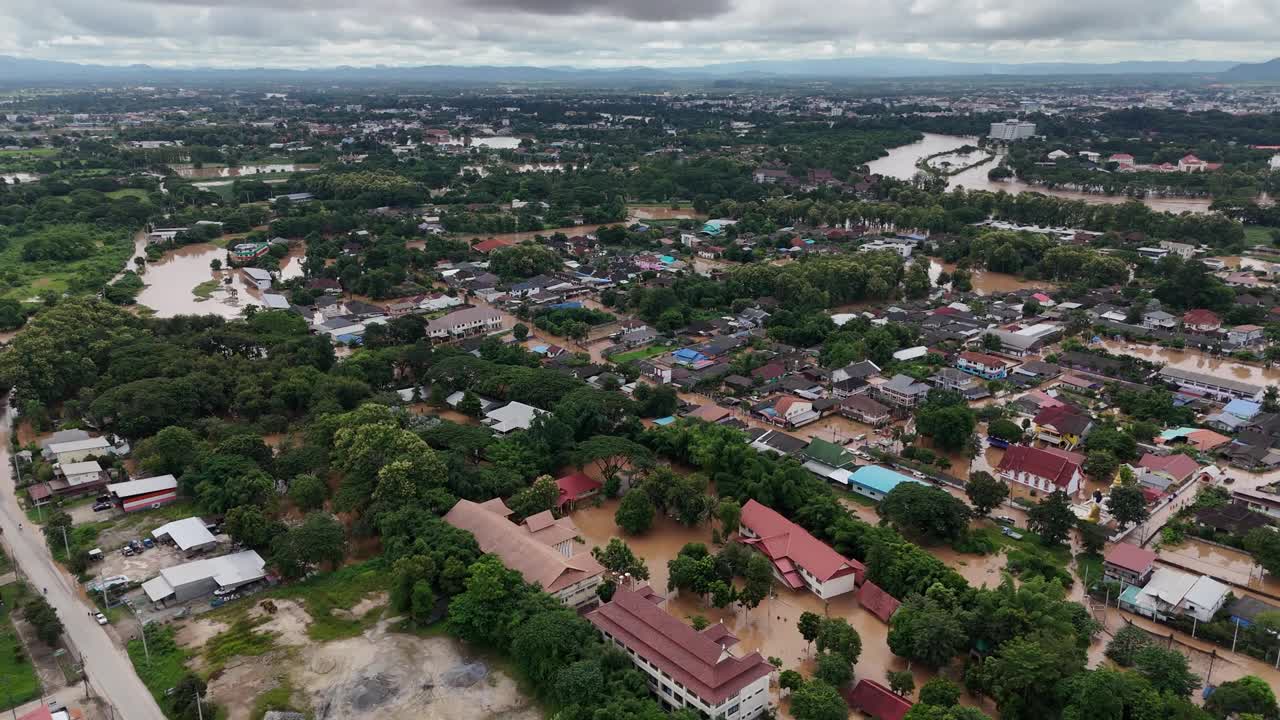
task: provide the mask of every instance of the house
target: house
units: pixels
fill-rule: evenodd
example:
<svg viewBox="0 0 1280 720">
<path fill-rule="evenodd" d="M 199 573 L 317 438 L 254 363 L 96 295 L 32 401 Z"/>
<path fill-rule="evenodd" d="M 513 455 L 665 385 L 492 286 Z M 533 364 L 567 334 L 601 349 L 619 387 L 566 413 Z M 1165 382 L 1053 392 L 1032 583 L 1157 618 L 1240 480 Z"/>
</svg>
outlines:
<svg viewBox="0 0 1280 720">
<path fill-rule="evenodd" d="M 1064 404 L 1043 408 L 1033 417 L 1033 426 L 1038 438 L 1054 445 L 1070 449 L 1079 445 L 1092 427 L 1093 423 L 1092 418 L 1073 406 Z"/>
<path fill-rule="evenodd" d="M 915 407 L 922 403 L 930 390 L 930 386 L 906 375 L 898 374 L 886 382 L 881 383 L 875 386 L 876 395 L 882 400 L 901 410 Z"/>
<path fill-rule="evenodd" d="M 925 358 L 928 354 L 928 348 L 922 345 L 896 351 L 892 355 L 893 359 L 902 362 L 908 362 L 913 360 Z"/>
<path fill-rule="evenodd" d="M 788 180 L 791 177 L 787 170 L 761 167 L 754 170 L 753 175 L 753 181 L 757 184 L 774 184 Z"/>
<path fill-rule="evenodd" d="M 875 720 L 903 720 L 913 705 L 911 701 L 897 694 L 878 682 L 864 678 L 858 681 L 852 690 L 845 689 L 842 693 L 848 706 Z"/>
<path fill-rule="evenodd" d="M 1264 335 L 1264 328 L 1257 325 L 1246 324 L 1244 325 L 1239 325 L 1226 331 L 1226 337 L 1228 342 L 1240 346 L 1247 346 L 1256 344 L 1262 342 Z"/>
<path fill-rule="evenodd" d="M 1260 386 L 1226 377 L 1195 372 L 1167 365 L 1159 371 L 1159 379 L 1183 389 L 1202 392 L 1224 401 L 1238 398 L 1257 402 L 1261 401 L 1264 389 Z"/>
<path fill-rule="evenodd" d="M 109 478 L 96 460 L 71 463 L 58 463 L 53 466 L 55 478 L 49 482 L 49 489 L 53 494 L 64 497 L 75 496 L 93 492 L 106 485 Z"/>
<path fill-rule="evenodd" d="M 581 472 L 576 472 L 556 479 L 558 495 L 555 505 L 556 509 L 561 512 L 574 507 L 578 501 L 597 495 L 603 486 L 601 482 L 593 479 Z"/>
<path fill-rule="evenodd" d="M 981 377 L 987 380 L 997 380 L 1006 378 L 1009 364 L 1001 358 L 992 355 L 970 351 L 960 352 L 955 362 L 955 368 L 967 373 Z"/>
<path fill-rule="evenodd" d="M 1128 543 L 1118 543 L 1110 548 L 1104 556 L 1103 571 L 1104 579 L 1128 585 L 1145 585 L 1154 571 L 1157 554 L 1153 551 Z"/>
<path fill-rule="evenodd" d="M 1220 318 L 1210 310 L 1204 309 L 1194 309 L 1184 313 L 1182 320 L 1183 325 L 1185 329 L 1203 333 L 1215 332 L 1221 328 L 1222 322 Z"/>
<path fill-rule="evenodd" d="M 1280 519 L 1280 494 L 1269 492 L 1264 489 L 1253 489 L 1237 488 L 1232 491 L 1232 497 L 1234 502 L 1244 505 L 1251 510 L 1262 513 L 1274 519 Z"/>
<path fill-rule="evenodd" d="M 475 244 L 472 247 L 473 250 L 479 253 L 487 255 L 500 248 L 507 247 L 513 245 L 510 241 L 496 238 L 492 238 Z"/>
<path fill-rule="evenodd" d="M 1177 168 L 1179 172 L 1202 172 L 1211 169 L 1210 164 L 1205 161 L 1200 159 L 1193 154 L 1188 154 L 1178 160 Z"/>
<path fill-rule="evenodd" d="M 501 312 L 490 308 L 477 306 L 458 310 L 428 322 L 426 332 L 428 337 L 445 340 L 484 334 L 490 334 L 502 330 L 503 321 Z"/>
<path fill-rule="evenodd" d="M 751 440 L 750 446 L 758 452 L 768 452 L 785 457 L 796 455 L 806 447 L 806 441 L 778 430 L 755 430 L 760 433 Z"/>
<path fill-rule="evenodd" d="M 535 418 L 539 415 L 547 414 L 547 411 L 519 402 L 511 402 L 498 408 L 485 412 L 484 424 L 498 434 L 504 435 L 516 430 L 528 430 Z"/>
<path fill-rule="evenodd" d="M 43 451 L 44 456 L 51 459 L 60 464 L 74 463 L 86 460 L 91 457 L 100 457 L 112 453 L 113 449 L 111 444 L 105 437 L 98 437 L 71 441 L 50 443 Z"/>
<path fill-rule="evenodd" d="M 1219 507 L 1207 507 L 1197 510 L 1194 517 L 1197 525 L 1222 533 L 1242 537 L 1254 529 L 1271 527 L 1272 521 L 1267 515 L 1250 509 L 1245 504 L 1230 503 Z"/>
<path fill-rule="evenodd" d="M 1195 460 L 1181 453 L 1175 453 L 1163 456 L 1146 453 L 1139 460 L 1138 467 L 1149 471 L 1153 473 L 1166 476 L 1176 484 L 1180 485 L 1188 480 L 1199 470 L 1200 466 Z"/>
<path fill-rule="evenodd" d="M 545 516 L 527 526 L 518 525 L 507 519 L 511 512 L 501 501 L 495 499 L 482 504 L 460 499 L 446 514 L 444 520 L 452 526 L 470 532 L 475 538 L 482 552 L 497 555 L 506 567 L 520 573 L 527 583 L 540 585 L 544 591 L 571 608 L 581 608 L 597 602 L 596 588 L 603 579 L 605 570 L 588 552 L 568 555 L 547 542 L 559 538 L 565 533 L 557 526 L 547 525 Z M 537 538 L 534 533 L 549 528 L 557 529 L 553 538 Z"/>
<path fill-rule="evenodd" d="M 893 488 L 902 483 L 906 482 L 925 484 L 919 480 L 875 465 L 865 465 L 844 477 L 832 478 L 847 485 L 848 489 L 877 501 L 883 499 Z"/>
<path fill-rule="evenodd" d="M 730 410 L 719 405 L 713 404 L 699 406 L 685 415 L 685 417 L 701 420 L 705 422 L 715 424 L 723 422 L 731 418 L 732 414 Z"/>
<path fill-rule="evenodd" d="M 887 624 L 901 604 L 899 600 L 890 595 L 870 580 L 864 580 L 857 592 L 856 597 L 860 606 L 874 615 L 882 621 Z"/>
<path fill-rule="evenodd" d="M 1108 157 L 1107 163 L 1116 163 L 1119 170 L 1129 170 L 1133 169 L 1135 162 L 1135 158 L 1131 154 L 1123 153 L 1116 153 Z"/>
<path fill-rule="evenodd" d="M 1060 490 L 1069 495 L 1077 494 L 1081 486 L 1082 477 L 1080 456 L 1074 453 L 1047 450 L 1023 445 L 1011 445 L 1006 450 L 997 469 L 997 474 L 1008 482 L 1016 483 L 1040 492 L 1049 493 Z"/>
<path fill-rule="evenodd" d="M 141 587 L 152 602 L 162 604 L 170 602 L 181 603 L 208 595 L 216 591 L 233 590 L 266 578 L 265 561 L 256 551 L 248 550 L 241 552 L 217 557 L 196 560 L 160 570 L 158 576 L 143 583 Z"/>
<path fill-rule="evenodd" d="M 1260 615 L 1264 613 L 1273 613 L 1280 612 L 1280 607 L 1270 604 L 1251 596 L 1244 596 L 1237 599 L 1226 607 L 1232 621 L 1242 627 L 1248 628 L 1252 626 Z"/>
<path fill-rule="evenodd" d="M 251 267 L 246 267 L 241 269 L 242 274 L 244 274 L 251 284 L 259 290 L 267 290 L 271 288 L 273 279 L 270 272 L 261 268 Z"/>
<path fill-rule="evenodd" d="M 820 419 L 820 415 L 813 410 L 813 402 L 803 398 L 788 395 L 784 395 L 766 400 L 752 407 L 751 412 L 765 421 L 793 428 L 802 426 Z"/>
<path fill-rule="evenodd" d="M 990 393 L 981 378 L 967 373 L 956 368 L 945 367 L 930 377 L 929 381 L 934 387 L 960 393 L 965 399 L 970 401 L 988 397 Z"/>
<path fill-rule="evenodd" d="M 241 243 L 232 247 L 228 254 L 229 264 L 233 266 L 243 266 L 267 255 L 271 249 L 269 243 Z"/>
<path fill-rule="evenodd" d="M 852 395 L 841 400 L 840 412 L 843 416 L 874 427 L 879 427 L 891 421 L 892 415 L 890 408 L 864 395 Z"/>
<path fill-rule="evenodd" d="M 1176 329 L 1178 323 L 1178 319 L 1169 313 L 1159 310 L 1151 310 L 1143 314 L 1141 323 L 1143 327 L 1150 329 L 1171 330 Z"/>
<path fill-rule="evenodd" d="M 163 505 L 176 501 L 178 483 L 172 474 L 106 485 L 106 491 L 112 497 L 112 502 L 126 512 L 158 508 Z"/>
<path fill-rule="evenodd" d="M 463 301 L 459 298 L 441 293 L 435 293 L 421 300 L 418 304 L 419 309 L 429 312 L 434 312 L 462 305 Z"/>
<path fill-rule="evenodd" d="M 669 614 L 655 603 L 662 599 L 646 587 L 635 590 L 620 587 L 609 601 L 587 614 L 586 618 L 601 634 L 604 640 L 621 648 L 648 680 L 648 684 L 666 710 L 688 708 L 702 717 L 721 717 L 727 720 L 752 720 L 772 711 L 769 683 L 773 668 L 757 651 L 738 657 L 729 649 L 739 641 L 720 622 L 699 631 Z"/>
<path fill-rule="evenodd" d="M 1061 333 L 1061 327 L 1048 324 L 1041 324 L 1017 330 L 1010 330 L 998 328 L 988 330 L 985 334 L 994 335 L 1001 344 L 1000 352 L 1017 357 L 1022 357 L 1040 352 L 1046 345 L 1055 340 Z"/>
<path fill-rule="evenodd" d="M 1120 595 L 1119 607 L 1161 621 L 1180 615 L 1190 615 L 1200 622 L 1209 622 L 1213 616 L 1225 603 L 1230 591 L 1227 586 L 1206 576 L 1197 577 L 1171 568 L 1159 567 L 1152 574 L 1145 587 L 1131 586 Z"/>
<path fill-rule="evenodd" d="M 742 508 L 740 526 L 742 542 L 758 550 L 772 562 L 775 577 L 792 590 L 806 589 L 825 600 L 854 590 L 866 572 L 865 566 L 854 560 L 847 559 L 777 512 L 752 499 Z"/>
<path fill-rule="evenodd" d="M 798 454 L 803 463 L 804 467 L 825 480 L 830 478 L 834 471 L 853 468 L 856 457 L 837 444 L 818 438 L 813 438 L 805 448 Z"/>
<path fill-rule="evenodd" d="M 153 530 L 151 535 L 156 541 L 172 543 L 181 551 L 188 554 L 193 554 L 206 551 L 217 546 L 217 540 L 200 517 L 190 517 L 167 523 Z"/>
</svg>

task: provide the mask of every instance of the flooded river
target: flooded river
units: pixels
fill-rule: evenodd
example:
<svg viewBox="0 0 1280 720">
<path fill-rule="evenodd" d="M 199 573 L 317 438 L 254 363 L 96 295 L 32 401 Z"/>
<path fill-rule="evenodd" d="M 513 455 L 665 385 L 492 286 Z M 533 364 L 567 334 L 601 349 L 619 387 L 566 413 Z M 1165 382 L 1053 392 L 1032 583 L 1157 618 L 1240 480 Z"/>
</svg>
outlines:
<svg viewBox="0 0 1280 720">
<path fill-rule="evenodd" d="M 892 149 L 887 156 L 868 163 L 870 172 L 906 180 L 912 178 L 919 170 L 916 166 L 917 161 L 934 154 L 950 151 L 965 145 L 976 145 L 977 138 L 926 133 L 921 141 Z M 1047 188 L 1012 179 L 1005 181 L 988 180 L 987 174 L 999 161 L 994 161 L 970 169 L 947 178 L 949 188 L 962 186 L 971 190 L 1002 191 L 1011 193 L 1034 192 L 1071 200 L 1080 200 L 1095 204 L 1120 204 L 1130 200 L 1125 196 L 1115 196 Z M 1153 197 L 1140 200 L 1154 210 L 1178 213 L 1186 211 L 1199 213 L 1208 211 L 1212 198 L 1159 198 Z"/>
</svg>

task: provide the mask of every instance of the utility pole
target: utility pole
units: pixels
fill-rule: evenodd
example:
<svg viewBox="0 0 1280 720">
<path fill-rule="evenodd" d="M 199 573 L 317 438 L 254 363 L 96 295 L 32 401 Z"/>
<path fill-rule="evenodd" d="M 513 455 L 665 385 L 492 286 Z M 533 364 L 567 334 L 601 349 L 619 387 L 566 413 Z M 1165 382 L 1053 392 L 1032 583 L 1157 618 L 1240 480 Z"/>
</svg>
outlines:
<svg viewBox="0 0 1280 720">
<path fill-rule="evenodd" d="M 203 720 L 202 708 L 200 700 L 200 695 L 199 690 L 195 690 L 195 696 L 198 713 L 198 720 Z"/>
<path fill-rule="evenodd" d="M 64 549 L 66 552 L 66 559 L 69 563 L 71 559 L 71 554 L 69 548 L 69 544 L 65 525 L 61 526 L 64 543 Z"/>
</svg>

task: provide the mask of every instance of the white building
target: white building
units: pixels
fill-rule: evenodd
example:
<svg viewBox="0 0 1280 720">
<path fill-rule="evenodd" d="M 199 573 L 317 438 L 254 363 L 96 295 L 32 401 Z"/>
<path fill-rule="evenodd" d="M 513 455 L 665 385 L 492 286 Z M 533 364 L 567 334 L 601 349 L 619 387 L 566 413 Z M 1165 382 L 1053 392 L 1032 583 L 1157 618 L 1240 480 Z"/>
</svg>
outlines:
<svg viewBox="0 0 1280 720">
<path fill-rule="evenodd" d="M 251 550 L 219 557 L 196 560 L 161 570 L 159 576 L 143 583 L 142 588 L 152 603 L 183 602 L 205 596 L 217 590 L 232 590 L 266 578 L 265 562 L 257 552 Z"/>
<path fill-rule="evenodd" d="M 152 537 L 159 542 L 171 542 L 185 553 L 192 554 L 211 549 L 217 545 L 217 541 L 213 534 L 208 530 L 204 521 L 198 517 L 190 517 L 170 522 L 157 528 L 152 531 Z"/>
<path fill-rule="evenodd" d="M 113 449 L 109 441 L 103 437 L 85 439 L 59 443 L 51 443 L 45 450 L 46 457 L 51 456 L 57 463 L 68 464 L 80 462 L 89 457 L 100 457 L 112 453 Z"/>
<path fill-rule="evenodd" d="M 1029 122 L 1010 119 L 1002 122 L 991 123 L 988 138 L 1005 141 L 1013 141 L 1031 138 L 1036 135 L 1036 124 Z"/>
<path fill-rule="evenodd" d="M 512 402 L 499 408 L 485 413 L 485 419 L 484 423 L 498 434 L 506 434 L 516 430 L 527 430 L 538 415 L 547 414 L 547 411 L 519 402 Z"/>
<path fill-rule="evenodd" d="M 247 267 L 240 270 L 257 289 L 262 290 L 270 289 L 272 285 L 272 276 L 270 272 L 261 268 Z"/>
</svg>

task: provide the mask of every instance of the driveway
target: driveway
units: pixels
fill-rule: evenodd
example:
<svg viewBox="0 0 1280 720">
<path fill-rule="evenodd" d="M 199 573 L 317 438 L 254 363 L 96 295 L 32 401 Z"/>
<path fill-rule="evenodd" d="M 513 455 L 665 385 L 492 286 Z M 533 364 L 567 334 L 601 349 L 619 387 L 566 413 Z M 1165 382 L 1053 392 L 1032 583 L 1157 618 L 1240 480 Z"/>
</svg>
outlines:
<svg viewBox="0 0 1280 720">
<path fill-rule="evenodd" d="M 12 463 L 8 449 L 11 412 L 6 399 L 0 398 L 0 527 L 5 548 L 33 587 L 47 589 L 46 595 L 64 624 L 66 637 L 83 657 L 87 675 L 95 693 L 102 695 L 131 720 L 166 720 L 151 694 L 139 679 L 125 650 L 114 643 L 106 631 L 89 616 L 90 605 L 77 582 L 53 562 L 39 530 L 28 524 L 14 494 Z"/>
</svg>

